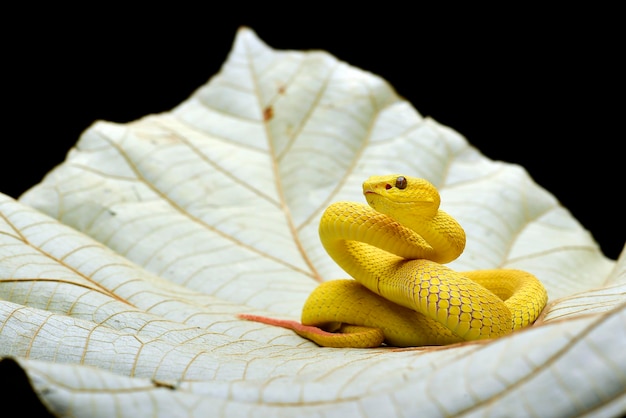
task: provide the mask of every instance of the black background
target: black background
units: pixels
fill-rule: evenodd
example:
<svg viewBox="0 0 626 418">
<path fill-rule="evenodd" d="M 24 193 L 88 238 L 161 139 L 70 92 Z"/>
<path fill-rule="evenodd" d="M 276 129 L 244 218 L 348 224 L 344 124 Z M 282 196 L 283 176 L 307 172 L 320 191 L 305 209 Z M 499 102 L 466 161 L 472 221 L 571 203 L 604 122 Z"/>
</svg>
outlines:
<svg viewBox="0 0 626 418">
<path fill-rule="evenodd" d="M 311 4 L 298 10 L 264 6 L 255 11 L 241 4 L 228 10 L 204 3 L 195 8 L 171 5 L 166 8 L 134 11 L 112 8 L 36 10 L 37 19 L 28 10 L 4 17 L 15 24 L 3 35 L 4 127 L 0 187 L 2 193 L 16 197 L 40 181 L 45 174 L 60 163 L 81 134 L 95 120 L 126 122 L 151 114 L 169 110 L 187 98 L 219 70 L 231 48 L 239 26 L 250 26 L 267 45 L 275 49 L 325 50 L 348 63 L 382 76 L 424 116 L 429 116 L 461 133 L 487 157 L 523 165 L 537 183 L 552 193 L 592 233 L 607 256 L 616 259 L 623 249 L 626 232 L 622 202 L 625 187 L 623 139 L 623 26 L 617 10 L 567 8 L 550 14 L 545 10 L 455 7 L 433 10 L 415 2 L 410 8 L 378 4 L 375 9 L 360 5 L 346 12 Z"/>
</svg>

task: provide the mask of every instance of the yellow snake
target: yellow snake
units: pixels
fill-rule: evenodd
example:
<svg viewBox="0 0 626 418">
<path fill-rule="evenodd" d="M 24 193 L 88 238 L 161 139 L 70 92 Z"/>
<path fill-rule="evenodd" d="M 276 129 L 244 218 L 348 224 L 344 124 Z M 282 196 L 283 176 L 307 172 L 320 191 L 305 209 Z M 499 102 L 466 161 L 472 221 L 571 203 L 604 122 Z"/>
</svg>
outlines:
<svg viewBox="0 0 626 418">
<path fill-rule="evenodd" d="M 498 269 L 457 272 L 442 264 L 456 259 L 464 249 L 466 240 L 464 231 L 454 218 L 439 209 L 440 197 L 436 188 L 424 179 L 394 174 L 383 176 L 372 176 L 363 183 L 363 193 L 369 205 L 352 202 L 335 202 L 326 209 L 320 220 L 319 233 L 323 246 L 336 263 L 355 279 L 327 280 L 313 291 L 303 306 L 301 323 L 242 313 L 240 317 L 290 329 L 322 346 L 335 347 L 375 347 L 383 344 L 401 347 L 445 344 L 498 337 L 532 324 L 547 303 L 547 293 L 541 282 L 529 272 L 510 269 Z"/>
</svg>

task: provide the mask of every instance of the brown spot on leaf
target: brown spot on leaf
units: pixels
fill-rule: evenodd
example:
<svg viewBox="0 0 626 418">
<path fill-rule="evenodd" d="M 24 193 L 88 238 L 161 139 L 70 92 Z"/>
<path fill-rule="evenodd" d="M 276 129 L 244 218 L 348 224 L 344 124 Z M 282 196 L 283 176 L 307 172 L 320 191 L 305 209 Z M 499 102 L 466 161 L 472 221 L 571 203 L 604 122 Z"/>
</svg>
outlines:
<svg viewBox="0 0 626 418">
<path fill-rule="evenodd" d="M 273 118 L 274 114 L 273 113 L 273 107 L 271 106 L 269 106 L 265 108 L 263 113 L 264 121 L 268 121 Z"/>
<path fill-rule="evenodd" d="M 163 380 L 152 379 L 152 382 L 155 387 L 159 388 L 163 388 L 172 390 L 176 390 L 178 388 L 177 387 L 176 383 L 172 382 L 162 381 Z"/>
</svg>

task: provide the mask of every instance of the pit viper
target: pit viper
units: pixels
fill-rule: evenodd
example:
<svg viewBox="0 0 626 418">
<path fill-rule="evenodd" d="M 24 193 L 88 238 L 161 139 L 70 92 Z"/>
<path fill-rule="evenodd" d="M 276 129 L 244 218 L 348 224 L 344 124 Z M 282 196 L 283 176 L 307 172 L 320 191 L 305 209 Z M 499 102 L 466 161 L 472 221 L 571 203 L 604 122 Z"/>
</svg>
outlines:
<svg viewBox="0 0 626 418">
<path fill-rule="evenodd" d="M 446 344 L 499 337 L 533 324 L 546 304 L 548 297 L 546 289 L 535 276 L 525 271 L 512 269 L 494 269 L 457 272 L 444 265 L 459 257 L 465 248 L 466 238 L 464 230 L 452 216 L 440 209 L 440 195 L 434 185 L 424 179 L 396 174 L 381 176 L 372 176 L 363 183 L 363 193 L 368 204 L 344 201 L 331 203 L 320 218 L 319 235 L 323 246 L 334 261 L 350 275 L 353 279 L 334 279 L 322 283 L 312 292 L 304 304 L 300 322 L 242 313 L 241 318 L 288 328 L 321 346 L 332 347 L 376 347 L 382 345 L 401 347 Z"/>
</svg>

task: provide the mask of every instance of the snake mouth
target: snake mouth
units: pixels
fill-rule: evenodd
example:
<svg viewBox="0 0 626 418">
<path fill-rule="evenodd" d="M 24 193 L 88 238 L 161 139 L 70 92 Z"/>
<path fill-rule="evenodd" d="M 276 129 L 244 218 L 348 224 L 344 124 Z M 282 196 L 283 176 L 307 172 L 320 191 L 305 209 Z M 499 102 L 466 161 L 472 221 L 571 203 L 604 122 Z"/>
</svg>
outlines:
<svg viewBox="0 0 626 418">
<path fill-rule="evenodd" d="M 372 194 L 377 195 L 380 194 L 376 192 L 374 188 L 370 186 L 365 186 L 364 184 L 363 190 L 363 194 L 366 195 L 370 195 Z"/>
<path fill-rule="evenodd" d="M 379 200 L 377 198 L 382 196 L 380 194 L 372 190 L 364 190 L 363 193 L 365 199 L 368 203 L 368 204 L 372 205 L 375 200 Z"/>
</svg>

